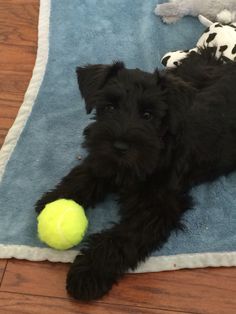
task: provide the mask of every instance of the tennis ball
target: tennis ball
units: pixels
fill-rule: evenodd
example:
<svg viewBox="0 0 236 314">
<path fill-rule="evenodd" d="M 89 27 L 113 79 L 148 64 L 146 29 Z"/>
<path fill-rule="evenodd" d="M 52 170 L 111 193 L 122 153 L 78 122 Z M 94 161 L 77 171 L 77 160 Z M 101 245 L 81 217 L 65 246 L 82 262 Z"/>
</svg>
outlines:
<svg viewBox="0 0 236 314">
<path fill-rule="evenodd" d="M 72 200 L 60 199 L 53 202 L 47 204 L 43 210 L 37 218 L 38 222 L 38 235 L 40 240 L 45 243 L 49 246 L 56 249 L 61 250 L 65 250 L 70 248 L 78 244 L 82 240 L 87 228 L 88 222 L 83 207 L 78 204 Z"/>
</svg>

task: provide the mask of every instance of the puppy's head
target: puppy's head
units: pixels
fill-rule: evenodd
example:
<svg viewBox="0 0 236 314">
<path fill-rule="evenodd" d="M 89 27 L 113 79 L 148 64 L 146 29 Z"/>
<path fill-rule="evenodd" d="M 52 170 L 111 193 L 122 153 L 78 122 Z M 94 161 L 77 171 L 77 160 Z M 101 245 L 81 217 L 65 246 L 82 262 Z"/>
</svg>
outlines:
<svg viewBox="0 0 236 314">
<path fill-rule="evenodd" d="M 111 65 L 89 65 L 85 67 L 77 67 L 77 73 L 79 86 L 82 96 L 85 101 L 87 113 L 95 112 L 95 121 L 86 128 L 84 132 L 85 138 L 84 146 L 87 148 L 97 170 L 102 172 L 105 175 L 121 174 L 131 176 L 145 177 L 154 172 L 156 168 L 162 166 L 162 157 L 166 152 L 166 148 L 167 137 L 176 132 L 178 123 L 177 118 L 170 107 L 170 103 L 177 100 L 177 95 L 173 96 L 168 90 L 175 90 L 175 87 L 180 85 L 173 80 L 170 80 L 163 76 L 157 71 L 152 74 L 136 69 L 126 69 L 123 63 L 117 62 Z"/>
</svg>

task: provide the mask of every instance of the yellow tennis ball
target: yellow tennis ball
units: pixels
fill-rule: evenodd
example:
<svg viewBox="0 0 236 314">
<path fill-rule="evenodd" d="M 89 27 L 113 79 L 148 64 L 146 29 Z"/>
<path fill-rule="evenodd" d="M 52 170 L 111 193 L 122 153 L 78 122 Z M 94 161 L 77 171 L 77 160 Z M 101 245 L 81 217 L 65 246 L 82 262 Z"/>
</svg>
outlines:
<svg viewBox="0 0 236 314">
<path fill-rule="evenodd" d="M 84 208 L 72 200 L 60 199 L 46 205 L 42 212 L 38 215 L 38 235 L 40 240 L 45 243 L 49 246 L 56 249 L 61 250 L 65 250 L 70 248 L 78 244 L 82 240 L 85 233 L 88 225 L 88 221 L 84 212 Z"/>
</svg>

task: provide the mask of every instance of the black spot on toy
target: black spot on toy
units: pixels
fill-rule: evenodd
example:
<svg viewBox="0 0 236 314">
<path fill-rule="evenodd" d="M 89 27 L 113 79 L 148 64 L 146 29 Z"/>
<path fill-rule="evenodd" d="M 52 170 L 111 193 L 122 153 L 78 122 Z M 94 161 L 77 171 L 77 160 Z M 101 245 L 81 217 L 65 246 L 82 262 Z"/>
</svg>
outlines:
<svg viewBox="0 0 236 314">
<path fill-rule="evenodd" d="M 219 50 L 220 52 L 224 52 L 228 47 L 227 45 L 222 45 L 224 46 L 221 46 Z"/>
<path fill-rule="evenodd" d="M 215 36 L 216 38 L 217 33 L 211 33 L 208 37 L 206 41 L 208 43 L 210 43 L 213 39 L 214 41 Z"/>
<path fill-rule="evenodd" d="M 236 52 L 236 43 L 234 47 L 232 50 L 232 54 L 235 54 Z"/>
<path fill-rule="evenodd" d="M 165 67 L 166 66 L 168 61 L 170 58 L 170 56 L 166 56 L 166 57 L 162 59 L 162 63 Z"/>
</svg>

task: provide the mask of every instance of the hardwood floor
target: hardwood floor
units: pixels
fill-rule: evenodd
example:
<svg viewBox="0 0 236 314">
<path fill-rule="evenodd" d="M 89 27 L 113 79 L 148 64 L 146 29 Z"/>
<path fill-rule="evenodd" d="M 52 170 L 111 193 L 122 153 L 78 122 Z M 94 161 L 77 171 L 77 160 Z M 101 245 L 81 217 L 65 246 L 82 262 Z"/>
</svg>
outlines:
<svg viewBox="0 0 236 314">
<path fill-rule="evenodd" d="M 68 297 L 64 288 L 66 273 L 68 269 L 68 264 L 43 262 L 35 263 L 27 261 L 13 260 L 0 260 L 0 314 L 10 313 L 49 314 L 53 313 L 114 314 L 128 313 L 147 314 L 201 313 L 208 314 L 230 314 L 236 313 L 236 268 L 200 269 L 169 272 L 128 275 L 114 288 L 108 296 L 99 301 L 88 304 L 72 300 Z M 0 0 L 0 144 L 2 144 L 5 137 L 15 118 L 24 96 L 25 91 L 31 77 L 34 64 L 37 44 L 38 0 Z"/>
</svg>

